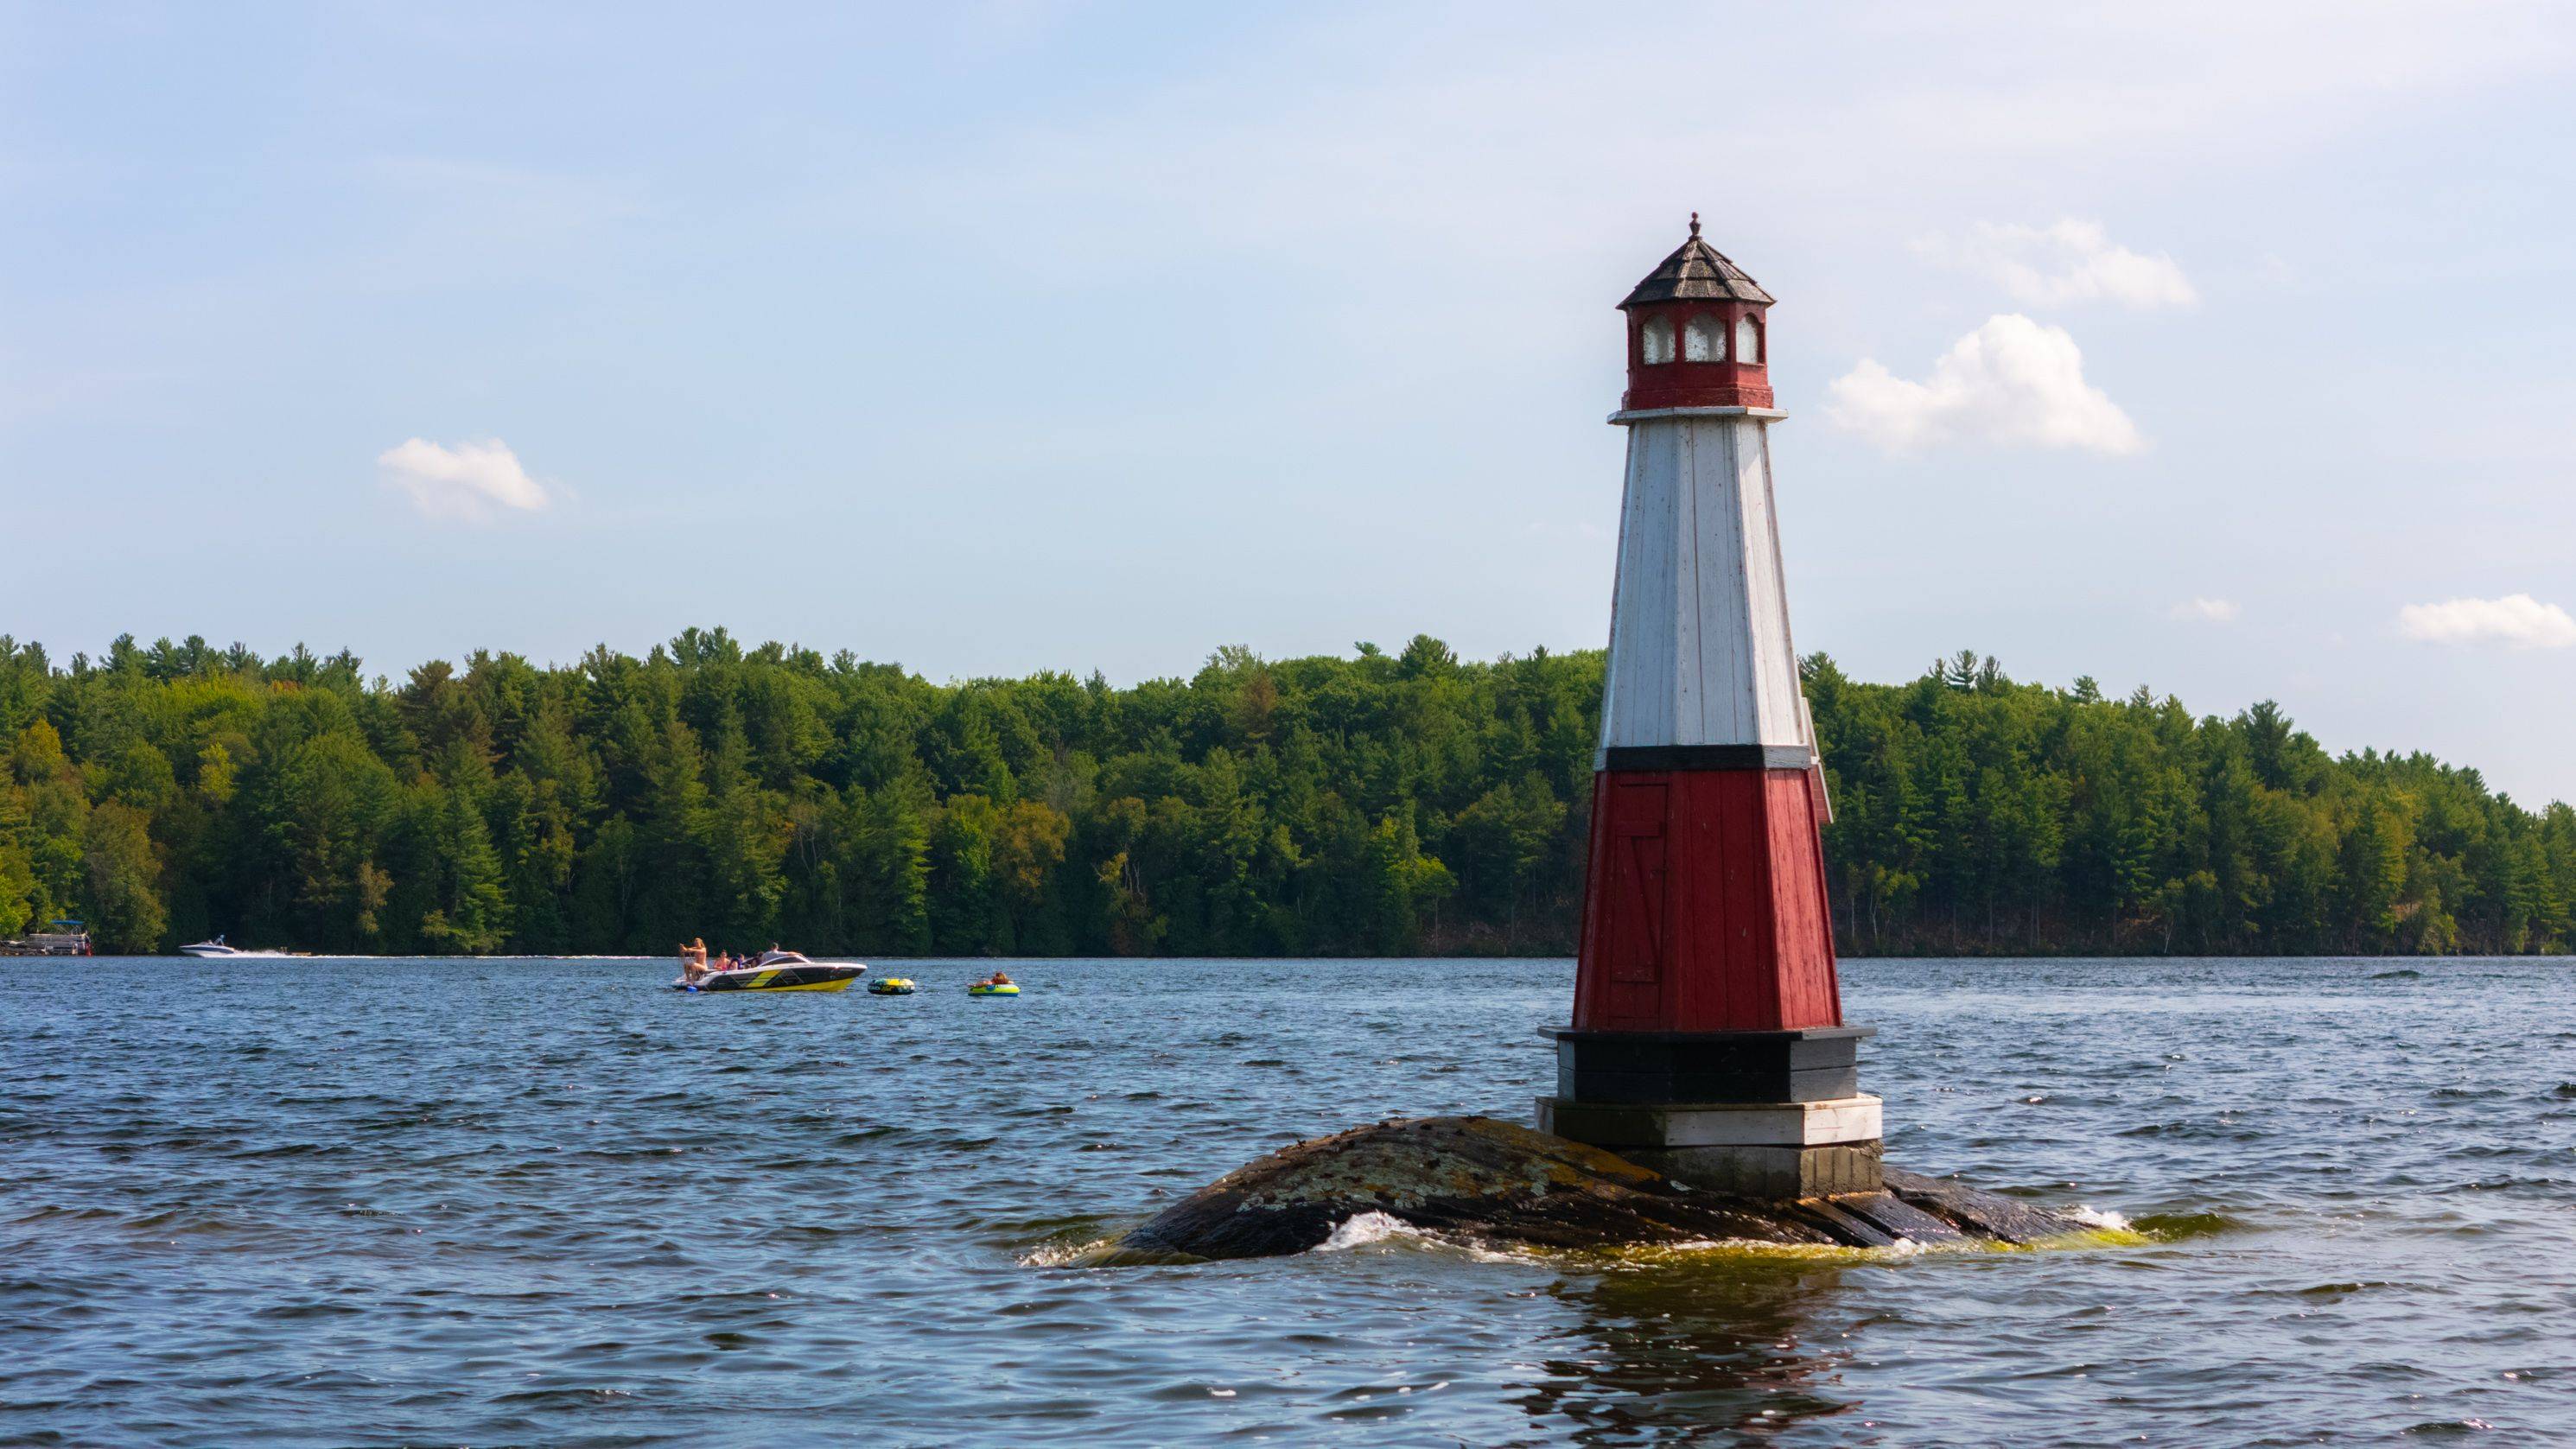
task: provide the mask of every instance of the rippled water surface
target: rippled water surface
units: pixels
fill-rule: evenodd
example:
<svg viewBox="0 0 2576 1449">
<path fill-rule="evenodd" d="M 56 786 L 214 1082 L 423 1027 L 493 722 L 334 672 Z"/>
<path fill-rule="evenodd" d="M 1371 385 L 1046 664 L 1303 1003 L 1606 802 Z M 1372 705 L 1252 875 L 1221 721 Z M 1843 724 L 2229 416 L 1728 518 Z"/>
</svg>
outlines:
<svg viewBox="0 0 2576 1449">
<path fill-rule="evenodd" d="M 968 963 L 908 963 L 919 996 L 674 994 L 667 963 L 581 961 L 99 962 L 13 964 L 0 996 L 0 1442 L 65 1445 L 1342 1443 L 2239 1444 L 2576 1441 L 2576 968 L 2566 961 L 1847 962 L 1848 1010 L 1883 1033 L 1864 1051 L 1864 1087 L 1886 1097 L 1892 1161 L 2139 1221 L 2143 1247 L 1804 1259 L 1707 1252 L 1548 1260 L 1397 1237 L 1279 1261 L 1112 1271 L 1048 1266 L 1268 1148 L 1392 1113 L 1529 1113 L 1572 982 L 1565 963 L 1026 962 L 1018 1002 L 967 1001 Z"/>
</svg>

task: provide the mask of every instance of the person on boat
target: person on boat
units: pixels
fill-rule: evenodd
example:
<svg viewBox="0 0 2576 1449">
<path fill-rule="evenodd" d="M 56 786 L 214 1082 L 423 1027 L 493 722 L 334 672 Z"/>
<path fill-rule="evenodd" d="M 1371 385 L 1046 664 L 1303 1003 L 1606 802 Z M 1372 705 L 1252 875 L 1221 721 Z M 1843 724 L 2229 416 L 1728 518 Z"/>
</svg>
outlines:
<svg viewBox="0 0 2576 1449">
<path fill-rule="evenodd" d="M 707 948 L 701 937 L 682 947 L 680 953 L 683 966 L 683 981 L 693 982 L 710 973 Z"/>
</svg>

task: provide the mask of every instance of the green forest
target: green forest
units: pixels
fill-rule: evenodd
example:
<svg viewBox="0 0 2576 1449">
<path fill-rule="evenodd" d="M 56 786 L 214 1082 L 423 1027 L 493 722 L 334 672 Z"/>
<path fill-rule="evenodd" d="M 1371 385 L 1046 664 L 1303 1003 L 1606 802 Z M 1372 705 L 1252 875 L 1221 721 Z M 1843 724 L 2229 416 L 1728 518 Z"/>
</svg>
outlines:
<svg viewBox="0 0 2576 1449">
<path fill-rule="evenodd" d="M 1427 635 L 1398 651 L 1276 660 L 1225 647 L 1192 676 L 1115 688 L 1095 673 L 935 684 L 899 666 L 693 629 L 640 659 L 601 648 L 568 667 L 485 653 L 370 680 L 356 658 L 119 639 L 100 660 L 0 639 L 0 937 L 59 916 L 87 920 L 101 950 L 149 952 L 222 931 L 238 944 L 368 953 L 665 953 L 688 936 L 738 950 L 781 942 L 822 955 L 1220 955 L 1571 954 L 1603 661 L 1598 651 L 1465 661 Z M 1825 839 L 1841 948 L 1849 954 L 2550 952 L 2567 949 L 2576 894 L 2576 813 L 2559 803 L 2535 813 L 2423 754 L 2329 754 L 2269 702 L 2228 718 L 2194 715 L 2176 698 L 2020 683 L 1966 652 L 1901 685 L 1856 682 L 1821 654 L 1803 661 L 1836 818 Z"/>
</svg>

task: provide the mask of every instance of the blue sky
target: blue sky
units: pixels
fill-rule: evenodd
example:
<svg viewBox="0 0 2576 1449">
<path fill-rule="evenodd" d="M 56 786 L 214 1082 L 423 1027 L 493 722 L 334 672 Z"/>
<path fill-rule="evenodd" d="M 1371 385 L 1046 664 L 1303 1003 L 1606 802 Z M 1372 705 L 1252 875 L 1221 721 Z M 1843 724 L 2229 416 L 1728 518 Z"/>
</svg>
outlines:
<svg viewBox="0 0 2576 1449">
<path fill-rule="evenodd" d="M 12 5 L 0 10 L 0 490 L 22 566 L 0 628 L 68 653 L 128 632 L 356 650 L 383 672 L 485 646 L 565 662 L 597 642 L 638 651 L 694 622 L 902 662 L 936 678 L 1099 667 L 1118 680 L 1189 672 L 1220 643 L 1283 656 L 1434 632 L 1472 655 L 1605 639 L 1621 448 L 1618 298 L 1704 215 L 1710 237 L 1772 291 L 1777 475 L 1798 642 L 1884 680 L 1967 646 L 2023 677 L 2171 691 L 2204 713 L 2274 696 L 2330 746 L 2430 749 L 2527 798 L 2576 796 L 2576 346 L 2576 21 L 2563 6 L 2284 3 L 2256 6 L 1218 6 L 693 7 Z"/>
</svg>

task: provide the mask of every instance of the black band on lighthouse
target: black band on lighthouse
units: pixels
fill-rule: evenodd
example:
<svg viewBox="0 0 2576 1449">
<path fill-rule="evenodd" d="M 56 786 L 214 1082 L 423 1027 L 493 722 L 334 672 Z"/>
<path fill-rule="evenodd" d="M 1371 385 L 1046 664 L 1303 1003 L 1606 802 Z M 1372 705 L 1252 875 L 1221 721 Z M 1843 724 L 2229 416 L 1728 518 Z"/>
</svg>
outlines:
<svg viewBox="0 0 2576 1449">
<path fill-rule="evenodd" d="M 1812 762 L 1811 752 L 1803 746 L 1733 744 L 1607 747 L 1603 752 L 1603 769 L 1611 771 L 1664 771 L 1806 769 Z"/>
</svg>

